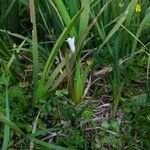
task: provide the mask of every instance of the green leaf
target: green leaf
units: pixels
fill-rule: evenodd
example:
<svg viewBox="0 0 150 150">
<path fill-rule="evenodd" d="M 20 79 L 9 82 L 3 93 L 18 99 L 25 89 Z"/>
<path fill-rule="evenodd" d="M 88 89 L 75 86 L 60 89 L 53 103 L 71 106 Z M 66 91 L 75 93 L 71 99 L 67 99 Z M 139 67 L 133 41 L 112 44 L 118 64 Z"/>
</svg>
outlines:
<svg viewBox="0 0 150 150">
<path fill-rule="evenodd" d="M 102 49 L 102 48 L 110 39 L 118 30 L 123 22 L 125 21 L 128 11 L 126 10 L 124 14 L 122 15 L 121 16 L 117 23 L 115 25 L 106 37 L 100 46 L 100 49 Z"/>
<path fill-rule="evenodd" d="M 102 127 L 108 129 L 109 127 L 108 121 L 103 121 L 101 124 Z"/>
<path fill-rule="evenodd" d="M 120 126 L 118 121 L 112 121 L 111 124 L 112 128 L 116 131 L 119 131 Z"/>
<path fill-rule="evenodd" d="M 80 15 L 83 10 L 82 8 L 73 18 L 70 23 L 64 30 L 58 39 L 53 48 L 51 51 L 50 55 L 49 56 L 46 64 L 44 68 L 43 76 L 46 77 L 48 76 L 48 72 L 52 65 L 53 61 L 54 60 L 56 55 L 58 54 L 56 53 L 60 50 L 59 49 L 65 40 L 67 38 L 68 34 L 72 28 L 75 22 L 76 22 Z"/>
<path fill-rule="evenodd" d="M 82 36 L 86 30 L 88 26 L 89 19 L 90 9 L 90 0 L 82 0 L 81 3 L 81 5 L 84 9 L 80 17 L 79 32 L 79 39 L 81 35 Z"/>
<path fill-rule="evenodd" d="M 26 136 L 34 137 L 38 137 L 36 136 L 42 135 L 42 136 L 48 133 L 49 132 L 61 130 L 58 128 L 47 128 L 49 129 L 40 130 Z"/>
<path fill-rule="evenodd" d="M 83 81 L 81 73 L 81 69 L 80 64 L 79 62 L 76 62 L 76 67 L 75 65 L 76 69 L 75 67 L 75 72 L 72 78 L 73 78 L 73 82 L 72 80 L 73 84 L 72 99 L 75 103 L 80 103 L 83 97 L 83 95 L 84 85 L 82 84 L 84 84 Z"/>
<path fill-rule="evenodd" d="M 9 141 L 10 127 L 9 126 L 5 124 L 4 129 L 4 136 L 3 141 L 2 150 L 7 150 L 8 148 Z M 5 108 L 6 116 L 9 120 L 10 116 L 9 104 L 8 93 L 8 81 L 6 81 L 5 88 L 6 86 L 6 90 L 5 94 L 6 94 L 5 99 L 6 103 L 5 101 L 6 105 Z M 7 80 L 9 79 L 4 79 Z"/>
<path fill-rule="evenodd" d="M 128 13 L 125 23 L 127 25 L 129 25 L 132 19 L 133 14 L 135 10 L 136 9 L 134 9 L 136 5 L 138 0 L 132 0 L 128 6 Z"/>
<path fill-rule="evenodd" d="M 134 5 L 136 4 L 137 0 L 132 0 L 129 4 L 127 8 L 124 13 L 120 16 L 120 18 L 109 33 L 106 37 L 103 42 L 100 46 L 100 49 L 102 49 L 102 48 L 110 39 L 119 29 L 120 27 L 127 18 L 127 23 L 129 23 L 131 19 L 133 12 L 134 9 L 133 8 Z"/>
<path fill-rule="evenodd" d="M 34 139 L 31 133 L 31 135 L 27 135 L 17 126 L 12 122 L 10 121 L 0 112 L 0 122 L 4 123 L 4 124 L 9 126 L 10 127 L 15 131 L 21 134 L 25 137 L 32 141 L 33 142 L 34 142 L 39 145 L 43 146 L 45 148 L 56 150 L 73 150 L 69 148 L 66 148 L 52 144 L 48 143 L 45 142 L 35 138 Z"/>
<path fill-rule="evenodd" d="M 13 129 L 15 131 L 19 133 L 24 135 L 24 133 L 21 129 L 8 119 L 0 112 L 0 122 L 1 122 L 7 125 Z"/>
<path fill-rule="evenodd" d="M 71 148 L 66 148 L 52 144 L 44 142 L 44 141 L 39 140 L 35 138 L 31 138 L 29 137 L 31 141 L 36 143 L 37 144 L 41 146 L 43 146 L 44 150 L 46 147 L 47 149 L 58 150 L 74 150 Z"/>
<path fill-rule="evenodd" d="M 38 60 L 38 54 L 39 56 L 38 52 L 38 48 L 37 33 L 36 20 L 35 11 L 35 7 L 34 0 L 29 0 L 30 8 L 30 20 L 33 26 L 32 35 L 32 46 L 33 62 L 33 73 L 34 89 L 34 94 L 33 92 L 34 96 L 34 99 L 36 99 L 36 94 L 38 83 L 38 67 L 39 69 Z"/>
<path fill-rule="evenodd" d="M 136 34 L 136 38 L 134 40 L 132 48 L 132 53 L 134 53 L 135 52 L 138 40 L 137 40 L 140 36 L 141 33 L 143 29 L 149 26 L 150 26 L 150 10 L 145 16 L 138 29 Z"/>
<path fill-rule="evenodd" d="M 67 8 L 65 6 L 63 1 L 61 0 L 53 0 L 60 14 L 66 25 L 66 26 L 70 26 L 69 25 L 71 22 L 72 21 L 69 15 Z M 73 24 L 73 29 L 72 27 L 71 31 L 69 31 L 71 36 L 73 37 L 73 36 L 77 37 L 77 32 Z"/>
<path fill-rule="evenodd" d="M 42 79 L 39 81 L 39 85 L 37 91 L 37 99 L 39 99 L 43 97 L 46 93 L 50 85 L 48 87 L 47 84 L 48 86 L 47 82 L 51 81 L 50 80 L 46 81 L 47 77 L 48 77 L 48 73 L 52 65 L 56 55 L 57 55 L 57 54 L 59 50 L 59 49 L 67 37 L 69 32 L 72 28 L 75 22 L 76 22 L 80 15 L 83 10 L 82 8 L 73 18 L 71 22 L 68 27 L 66 27 L 58 39 L 53 48 L 51 51 L 50 55 L 49 55 L 48 59 L 44 68 Z M 46 84 L 46 89 L 44 89 L 44 87 Z"/>
</svg>

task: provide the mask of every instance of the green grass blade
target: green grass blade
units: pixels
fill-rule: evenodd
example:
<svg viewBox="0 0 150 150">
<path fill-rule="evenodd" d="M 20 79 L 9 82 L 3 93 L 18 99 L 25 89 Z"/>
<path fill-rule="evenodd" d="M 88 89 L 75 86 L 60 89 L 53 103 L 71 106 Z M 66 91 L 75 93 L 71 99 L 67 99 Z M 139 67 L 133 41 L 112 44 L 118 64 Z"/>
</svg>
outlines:
<svg viewBox="0 0 150 150">
<path fill-rule="evenodd" d="M 54 85 L 52 86 L 50 90 L 52 90 L 50 91 L 56 90 L 56 89 L 64 79 L 67 75 L 67 71 L 65 70 L 63 70 L 63 73 L 59 75 L 59 76 L 55 81 Z"/>
<path fill-rule="evenodd" d="M 119 102 L 120 101 L 121 93 L 123 85 L 122 83 L 121 85 L 120 73 L 119 62 L 119 58 L 118 53 L 119 55 L 119 49 L 120 47 L 118 46 L 120 41 L 119 40 L 120 34 L 118 34 L 118 35 L 113 48 L 112 48 L 113 64 L 113 80 L 112 84 L 113 88 L 113 104 L 114 102 L 112 110 L 112 116 L 115 117 L 115 116 Z"/>
<path fill-rule="evenodd" d="M 1 16 L 0 21 L 0 26 L 4 29 L 6 29 L 14 32 L 18 32 L 19 27 L 18 29 L 18 27 L 19 23 L 18 25 L 19 18 L 18 7 L 19 9 L 18 4 L 18 0 L 10 0 L 4 1 L 6 0 L 1 0 L 0 11 L 1 13 L 0 18 Z"/>
<path fill-rule="evenodd" d="M 26 6 L 30 5 L 29 4 L 29 1 L 25 0 L 20 0 L 18 1 Z"/>
<path fill-rule="evenodd" d="M 44 142 L 44 141 L 39 140 L 35 138 L 32 138 L 28 137 L 30 140 L 38 145 L 43 146 L 41 147 L 46 148 L 52 150 L 74 150 L 71 148 L 66 148 L 52 144 Z"/>
<path fill-rule="evenodd" d="M 109 5 L 110 1 L 108 1 L 102 8 L 96 16 L 95 18 L 94 16 L 94 19 L 88 26 L 86 30 L 83 34 L 84 35 L 80 36 L 80 38 L 77 43 L 76 46 L 77 56 L 78 58 L 79 53 L 80 55 L 82 45 L 85 39 L 88 35 L 90 31 L 97 22 L 98 19 L 107 7 Z"/>
<path fill-rule="evenodd" d="M 80 15 L 83 10 L 82 8 L 73 18 L 71 22 L 68 27 L 66 27 L 56 42 L 48 58 L 45 66 L 44 69 L 42 76 L 42 78 L 39 82 L 39 85 L 37 91 L 37 99 L 42 98 L 44 96 L 48 89 L 44 89 L 44 86 L 48 84 L 46 83 L 50 81 L 46 81 L 48 78 L 48 73 L 52 65 L 56 55 L 57 55 L 57 54 L 59 50 L 59 49 L 67 37 L 75 22 L 76 22 Z"/>
<path fill-rule="evenodd" d="M 70 14 L 71 17 L 75 15 L 73 14 L 75 14 L 79 11 L 80 7 L 80 1 L 74 0 L 68 0 L 68 6 Z"/>
<path fill-rule="evenodd" d="M 136 10 L 134 9 L 136 4 L 138 0 L 132 0 L 128 6 L 128 13 L 125 23 L 125 25 L 129 25 L 132 19 L 134 11 Z"/>
<path fill-rule="evenodd" d="M 17 126 L 7 118 L 0 112 L 0 122 L 1 122 L 7 125 L 11 128 L 18 133 L 22 134 L 23 136 L 24 134 L 24 132 Z"/>
<path fill-rule="evenodd" d="M 38 85 L 38 49 L 37 34 L 36 19 L 35 15 L 35 11 L 34 0 L 30 0 L 29 3 L 30 1 L 30 15 L 31 23 L 33 24 L 32 37 L 32 45 L 33 61 L 33 73 L 34 89 L 34 100 L 35 98 Z"/>
<path fill-rule="evenodd" d="M 46 129 L 40 130 L 28 135 L 28 136 L 32 137 L 36 137 L 42 135 L 42 136 L 47 134 L 49 132 L 54 132 L 55 130 L 55 132 L 60 130 L 60 128 L 48 128 Z"/>
<path fill-rule="evenodd" d="M 101 0 L 97 0 L 89 2 L 91 3 L 91 8 L 94 8 L 97 4 L 98 6 Z"/>
<path fill-rule="evenodd" d="M 65 24 L 61 15 L 59 12 L 59 10 L 58 10 L 56 5 L 55 5 L 53 1 L 49 0 L 51 1 L 49 1 L 52 6 L 56 12 L 61 24 L 62 28 L 65 28 Z M 55 16 L 54 15 L 54 17 L 55 17 Z"/>
<path fill-rule="evenodd" d="M 13 4 L 14 5 L 16 0 L 13 0 L 10 4 L 8 8 L 5 12 L 1 17 L 0 21 L 3 22 L 4 18 L 5 20 L 13 8 Z"/>
<path fill-rule="evenodd" d="M 135 5 L 137 1 L 138 0 L 132 0 L 129 4 L 125 12 L 123 13 L 118 21 L 109 33 L 103 42 L 100 46 L 100 50 L 110 39 L 119 29 L 121 25 L 122 23 L 123 25 L 123 21 L 124 23 L 127 18 L 127 23 L 129 23 L 133 14 L 133 9 L 134 11 L 133 6 L 135 6 Z"/>
<path fill-rule="evenodd" d="M 121 84 L 116 87 L 116 89 L 114 89 L 113 93 L 114 91 L 113 96 L 113 98 L 114 102 L 112 110 L 112 117 L 115 117 L 117 110 L 118 106 L 121 96 L 122 89 L 124 84 L 124 82 L 121 83 Z"/>
<path fill-rule="evenodd" d="M 149 11 L 144 18 L 140 25 L 140 26 L 137 31 L 136 36 L 135 34 L 136 38 L 134 40 L 132 48 L 132 53 L 134 53 L 135 52 L 138 40 L 137 40 L 140 36 L 141 33 L 144 28 L 150 26 L 150 11 Z"/>
<path fill-rule="evenodd" d="M 61 15 L 62 19 L 63 19 L 67 27 L 71 22 L 71 19 L 68 12 L 66 7 L 65 6 L 63 1 L 61 0 L 53 0 L 58 10 Z M 73 26 L 71 30 L 70 29 L 70 34 L 73 38 L 73 36 L 77 37 L 77 32 L 74 26 Z"/>
<path fill-rule="evenodd" d="M 57 85 L 55 84 L 59 82 L 56 81 L 60 72 L 60 71 L 65 65 L 64 61 L 62 61 L 56 68 L 53 72 L 48 78 L 45 84 L 43 84 L 43 81 L 42 81 L 39 82 L 39 86 L 38 91 L 37 90 L 38 95 L 45 95 L 49 88 L 55 86 L 53 85 Z M 40 85 L 40 82 L 42 83 Z M 63 77 L 62 80 L 64 79 Z M 63 73 L 64 75 L 64 72 Z"/>
<path fill-rule="evenodd" d="M 150 76 L 150 54 L 148 55 L 148 59 L 147 72 L 147 102 L 150 102 L 150 78 L 149 80 Z"/>
<path fill-rule="evenodd" d="M 22 39 L 23 41 L 25 38 L 28 43 L 32 43 L 30 39 L 24 36 L 17 33 L 13 33 L 9 31 L 1 29 L 0 28 L 0 32 L 10 35 L 13 37 L 15 37 L 19 39 Z"/>
<path fill-rule="evenodd" d="M 123 22 L 125 21 L 128 11 L 124 11 L 126 12 L 123 14 L 115 25 L 106 37 L 103 42 L 100 46 L 100 50 L 110 39 L 118 30 Z"/>
<path fill-rule="evenodd" d="M 54 82 L 58 75 L 59 75 L 60 71 L 60 69 L 61 71 L 64 66 L 65 66 L 65 62 L 63 60 L 56 68 L 51 75 L 50 75 L 44 88 L 48 90 L 48 88 L 52 86 L 54 84 L 56 84 Z"/>
<path fill-rule="evenodd" d="M 136 35 L 135 35 L 130 31 L 123 25 L 121 25 L 124 30 L 131 35 L 134 39 L 140 43 L 143 47 L 143 49 L 144 47 L 147 51 L 148 49 L 140 39 L 138 39 Z M 132 54 L 133 54 L 133 53 L 132 52 Z"/>
<path fill-rule="evenodd" d="M 13 33 L 9 31 L 3 30 L 3 29 L 0 29 L 0 32 L 7 34 L 13 37 L 19 38 L 18 39 L 21 39 L 24 40 L 30 44 L 32 44 L 32 40 L 29 37 L 25 37 L 25 36 L 16 33 Z M 43 53 L 45 52 L 44 48 L 42 46 L 38 45 L 38 48 L 43 51 Z M 30 49 L 28 49 L 28 51 L 30 51 Z M 24 49 L 25 50 L 25 49 Z M 26 49 L 27 50 L 27 49 Z"/>
<path fill-rule="evenodd" d="M 4 137 L 3 141 L 2 150 L 7 150 L 9 142 L 10 128 L 9 126 L 5 125 L 4 128 L 4 135 L 3 139 Z"/>
<path fill-rule="evenodd" d="M 8 48 L 4 41 L 0 38 L 0 56 L 3 56 L 5 58 L 9 58 L 11 54 L 10 53 Z"/>
<path fill-rule="evenodd" d="M 83 95 L 84 85 L 81 71 L 80 67 L 81 69 L 80 64 L 80 62 L 78 62 L 80 61 L 76 62 L 76 64 L 75 68 L 76 66 L 73 78 L 72 82 L 73 80 L 73 94 L 72 92 L 73 96 L 72 100 L 77 104 L 79 104 L 81 101 L 83 97 Z"/>
<path fill-rule="evenodd" d="M 80 15 L 83 10 L 82 8 L 73 18 L 69 25 L 69 26 L 66 27 L 58 39 L 56 43 L 51 51 L 50 55 L 49 56 L 46 64 L 44 68 L 43 76 L 46 77 L 48 76 L 48 72 L 51 67 L 55 57 L 56 56 L 58 51 L 59 51 L 59 49 L 65 40 L 67 38 L 68 34 L 72 28 L 75 22 L 76 22 Z"/>
<path fill-rule="evenodd" d="M 46 19 L 40 7 L 39 5 L 38 9 L 44 24 L 46 28 L 50 35 L 50 30 L 47 23 L 48 23 L 46 20 Z"/>
<path fill-rule="evenodd" d="M 21 134 L 25 137 L 32 141 L 33 142 L 34 142 L 39 145 L 44 146 L 42 147 L 56 150 L 73 150 L 69 148 L 66 148 L 59 146 L 53 144 L 47 143 L 38 139 L 32 137 L 32 135 L 28 135 L 24 134 L 24 132 L 17 126 L 12 122 L 10 121 L 0 112 L 0 122 L 4 123 L 4 124 L 9 126 L 10 127 L 15 131 Z"/>
<path fill-rule="evenodd" d="M 82 36 L 82 35 L 86 30 L 88 26 L 89 19 L 90 9 L 90 0 L 82 0 L 81 3 L 81 5 L 84 9 L 80 17 L 79 32 L 79 37 Z"/>
<path fill-rule="evenodd" d="M 4 136 L 3 141 L 2 150 L 7 150 L 8 149 L 9 139 L 10 131 L 10 127 L 9 126 L 5 124 L 4 129 Z M 5 94 L 6 92 L 6 94 L 5 98 L 6 104 L 5 108 L 6 116 L 9 120 L 10 116 L 9 104 L 8 93 L 8 83 L 6 80 L 7 83 L 5 83 L 6 90 Z"/>
</svg>

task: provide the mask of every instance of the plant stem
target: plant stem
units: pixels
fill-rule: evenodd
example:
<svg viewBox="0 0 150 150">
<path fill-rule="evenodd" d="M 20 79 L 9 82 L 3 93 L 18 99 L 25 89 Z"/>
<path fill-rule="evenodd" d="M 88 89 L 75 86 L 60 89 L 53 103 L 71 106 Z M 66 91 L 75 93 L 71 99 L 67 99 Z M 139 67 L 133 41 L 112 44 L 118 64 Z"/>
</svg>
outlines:
<svg viewBox="0 0 150 150">
<path fill-rule="evenodd" d="M 33 94 L 34 92 L 33 96 L 35 101 L 36 97 L 36 93 L 38 85 L 38 48 L 37 33 L 36 20 L 35 13 L 35 9 L 34 0 L 30 0 L 29 3 L 30 1 L 30 15 L 31 23 L 33 24 L 32 37 L 32 45 L 33 61 L 33 77 L 34 87 L 34 91 Z"/>
</svg>

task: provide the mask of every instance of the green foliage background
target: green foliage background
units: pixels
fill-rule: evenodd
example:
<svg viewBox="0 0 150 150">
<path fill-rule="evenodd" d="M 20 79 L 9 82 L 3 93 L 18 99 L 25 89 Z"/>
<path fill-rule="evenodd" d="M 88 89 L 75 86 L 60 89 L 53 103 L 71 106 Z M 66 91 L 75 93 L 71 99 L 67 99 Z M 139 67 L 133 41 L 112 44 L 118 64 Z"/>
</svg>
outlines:
<svg viewBox="0 0 150 150">
<path fill-rule="evenodd" d="M 28 0 L 0 0 L 0 123 L 0 146 L 2 146 L 2 150 L 11 149 L 89 149 L 145 149 L 149 149 L 150 145 L 150 83 L 149 79 L 150 57 L 150 0 L 45 0 Z M 72 54 L 65 40 L 69 37 L 75 37 L 76 54 Z M 91 66 L 86 63 L 87 59 L 91 61 Z M 84 89 L 89 91 L 84 96 Z M 104 72 L 95 75 L 99 70 Z M 102 114 L 102 116 L 97 116 L 97 113 Z M 139 7 L 139 11 L 136 11 L 136 7 Z"/>
</svg>

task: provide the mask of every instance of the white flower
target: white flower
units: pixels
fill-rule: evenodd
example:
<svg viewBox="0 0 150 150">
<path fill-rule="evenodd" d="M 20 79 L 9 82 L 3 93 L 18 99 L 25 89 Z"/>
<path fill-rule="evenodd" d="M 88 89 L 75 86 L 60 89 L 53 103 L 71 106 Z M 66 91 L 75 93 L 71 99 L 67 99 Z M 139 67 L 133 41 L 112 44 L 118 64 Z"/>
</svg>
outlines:
<svg viewBox="0 0 150 150">
<path fill-rule="evenodd" d="M 69 38 L 66 40 L 69 46 L 70 50 L 74 53 L 75 53 L 75 37 L 71 37 L 73 38 Z"/>
</svg>

